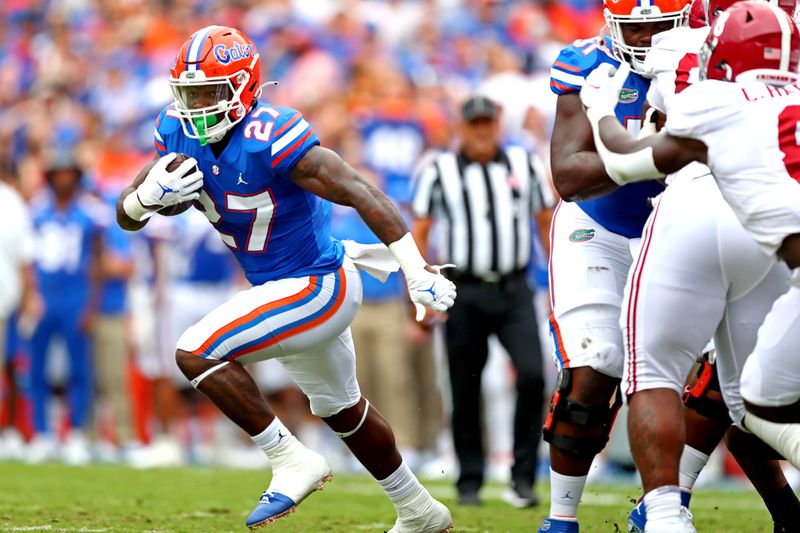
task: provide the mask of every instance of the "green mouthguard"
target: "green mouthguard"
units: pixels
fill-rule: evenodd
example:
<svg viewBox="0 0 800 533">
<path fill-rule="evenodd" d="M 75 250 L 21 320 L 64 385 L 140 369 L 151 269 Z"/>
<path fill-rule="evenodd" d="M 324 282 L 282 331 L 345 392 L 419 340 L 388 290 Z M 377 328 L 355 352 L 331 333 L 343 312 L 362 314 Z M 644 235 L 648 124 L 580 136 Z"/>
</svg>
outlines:
<svg viewBox="0 0 800 533">
<path fill-rule="evenodd" d="M 202 147 L 208 144 L 206 133 L 207 129 L 215 125 L 218 121 L 216 115 L 209 115 L 205 117 L 198 117 L 193 119 L 193 122 L 197 130 L 199 140 Z"/>
</svg>

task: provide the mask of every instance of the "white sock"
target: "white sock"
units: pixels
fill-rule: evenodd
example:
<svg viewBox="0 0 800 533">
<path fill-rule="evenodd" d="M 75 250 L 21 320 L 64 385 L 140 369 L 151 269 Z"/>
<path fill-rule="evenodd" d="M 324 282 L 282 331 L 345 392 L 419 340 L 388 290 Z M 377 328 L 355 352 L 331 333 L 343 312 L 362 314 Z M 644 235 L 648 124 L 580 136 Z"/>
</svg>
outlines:
<svg viewBox="0 0 800 533">
<path fill-rule="evenodd" d="M 425 488 L 421 485 L 404 460 L 396 471 L 383 480 L 378 480 L 379 484 L 398 509 L 405 504 L 412 500 L 422 492 L 427 492 Z"/>
<path fill-rule="evenodd" d="M 680 487 L 673 485 L 669 485 L 656 488 L 645 494 L 644 499 L 648 522 L 680 517 L 681 508 L 680 491 Z"/>
<path fill-rule="evenodd" d="M 272 423 L 263 431 L 257 435 L 250 437 L 259 447 L 263 451 L 269 456 L 278 445 L 282 445 L 293 439 L 291 432 L 287 429 L 279 419 L 275 417 Z"/>
<path fill-rule="evenodd" d="M 681 457 L 679 467 L 679 484 L 682 490 L 691 493 L 694 485 L 700 473 L 709 461 L 710 456 L 688 445 L 685 445 Z"/>
<path fill-rule="evenodd" d="M 550 474 L 551 488 L 550 486 L 551 496 L 550 517 L 562 520 L 566 520 L 577 521 L 577 509 L 581 499 L 584 488 L 586 484 L 587 476 L 569 476 L 560 474 L 551 469 Z"/>
</svg>

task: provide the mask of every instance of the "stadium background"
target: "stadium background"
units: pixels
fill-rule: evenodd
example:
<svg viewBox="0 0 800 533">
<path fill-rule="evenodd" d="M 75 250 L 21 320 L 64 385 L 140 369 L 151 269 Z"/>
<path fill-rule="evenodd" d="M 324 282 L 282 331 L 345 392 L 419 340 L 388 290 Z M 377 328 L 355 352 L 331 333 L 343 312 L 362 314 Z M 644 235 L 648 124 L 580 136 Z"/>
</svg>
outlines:
<svg viewBox="0 0 800 533">
<path fill-rule="evenodd" d="M 545 155 L 556 103 L 548 85 L 550 63 L 566 41 L 593 36 L 603 26 L 600 6 L 588 0 L 557 0 L 534 2 L 475 0 L 360 1 L 314 0 L 167 1 L 127 0 L 5 0 L 0 11 L 0 173 L 14 182 L 32 204 L 45 189 L 44 172 L 55 154 L 71 153 L 85 170 L 84 186 L 109 203 L 152 156 L 152 134 L 155 115 L 172 98 L 166 80 L 177 48 L 194 30 L 209 24 L 238 26 L 255 42 L 261 54 L 264 80 L 279 80 L 280 86 L 265 88 L 263 100 L 300 109 L 326 145 L 340 152 L 352 165 L 377 180 L 400 206 L 407 202 L 414 167 L 431 151 L 452 147 L 456 139 L 457 105 L 471 92 L 483 92 L 503 105 L 503 130 L 506 142 L 520 143 Z M 170 306 L 186 292 L 186 250 L 178 245 L 192 223 L 169 221 L 152 231 L 144 244 L 131 237 L 130 252 L 135 271 L 124 309 L 132 325 L 127 353 L 111 355 L 129 361 L 130 377 L 128 385 L 134 424 L 131 441 L 149 453 L 159 432 L 179 448 L 165 463 L 221 464 L 225 466 L 264 466 L 257 454 L 247 453 L 247 443 L 198 398 L 184 393 L 174 423 L 166 433 L 156 418 L 151 377 L 159 375 L 140 351 L 171 351 Z M 491 442 L 493 478 L 503 480 L 510 460 L 510 372 L 502 354 L 495 353 L 487 373 L 485 404 L 497 417 L 499 430 Z M 440 417 L 431 445 L 407 451 L 422 474 L 452 473 L 452 453 L 444 417 Z M 356 468 L 331 436 L 299 413 L 300 436 L 329 454 L 338 469 Z M 24 398 L 27 368 L 24 338 L 14 347 L 14 369 L 24 397 L 15 423 L 24 439 L 31 438 L 30 409 Z M 265 365 L 262 381 L 266 392 L 287 410 L 303 410 L 274 366 Z M 602 469 L 603 477 L 632 481 L 624 434 L 612 445 L 608 462 L 619 466 Z M 93 443 L 115 440 L 107 409 L 98 400 L 87 439 Z M 55 384 L 64 383 L 64 350 L 55 344 L 47 373 Z M 334 227 L 350 236 L 349 213 L 336 209 Z M 737 476 L 733 463 L 722 454 L 713 469 Z M 169 251 L 154 268 L 150 251 L 155 241 Z M 530 275 L 543 294 L 547 279 L 541 268 Z M 93 447 L 92 461 L 121 459 Z M 64 419 L 64 409 L 54 402 L 53 419 Z M 242 282 L 233 273 L 228 274 L 229 291 Z M 235 448 L 241 453 L 215 453 L 218 447 Z M 156 465 L 153 457 L 142 459 L 139 466 Z M 389 286 L 388 297 L 404 297 Z M 11 424 L 3 410 L 2 426 Z M 446 391 L 441 397 L 446 412 Z M 63 424 L 55 427 L 65 436 Z"/>
</svg>

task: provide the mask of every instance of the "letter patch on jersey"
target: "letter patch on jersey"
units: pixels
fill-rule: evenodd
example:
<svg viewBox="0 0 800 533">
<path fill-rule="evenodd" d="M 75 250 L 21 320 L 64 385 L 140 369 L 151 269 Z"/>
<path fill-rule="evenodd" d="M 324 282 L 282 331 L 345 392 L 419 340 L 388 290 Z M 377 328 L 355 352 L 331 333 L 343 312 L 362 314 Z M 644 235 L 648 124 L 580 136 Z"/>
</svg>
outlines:
<svg viewBox="0 0 800 533">
<path fill-rule="evenodd" d="M 569 239 L 572 242 L 577 242 L 577 243 L 590 241 L 594 238 L 596 234 L 596 230 L 591 228 L 586 229 L 578 229 L 570 234 Z"/>
</svg>

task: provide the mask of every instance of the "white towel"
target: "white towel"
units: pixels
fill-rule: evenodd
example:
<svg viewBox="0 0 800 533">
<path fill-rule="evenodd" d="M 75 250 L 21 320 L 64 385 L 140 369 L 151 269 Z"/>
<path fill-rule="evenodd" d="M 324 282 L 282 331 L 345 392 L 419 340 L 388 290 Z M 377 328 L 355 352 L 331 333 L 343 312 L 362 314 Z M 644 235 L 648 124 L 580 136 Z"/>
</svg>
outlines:
<svg viewBox="0 0 800 533">
<path fill-rule="evenodd" d="M 351 259 L 357 268 L 366 272 L 382 282 L 385 282 L 390 273 L 399 271 L 400 266 L 387 246 L 381 243 L 375 244 L 364 244 L 349 240 L 343 240 L 342 242 L 347 256 Z"/>
</svg>

